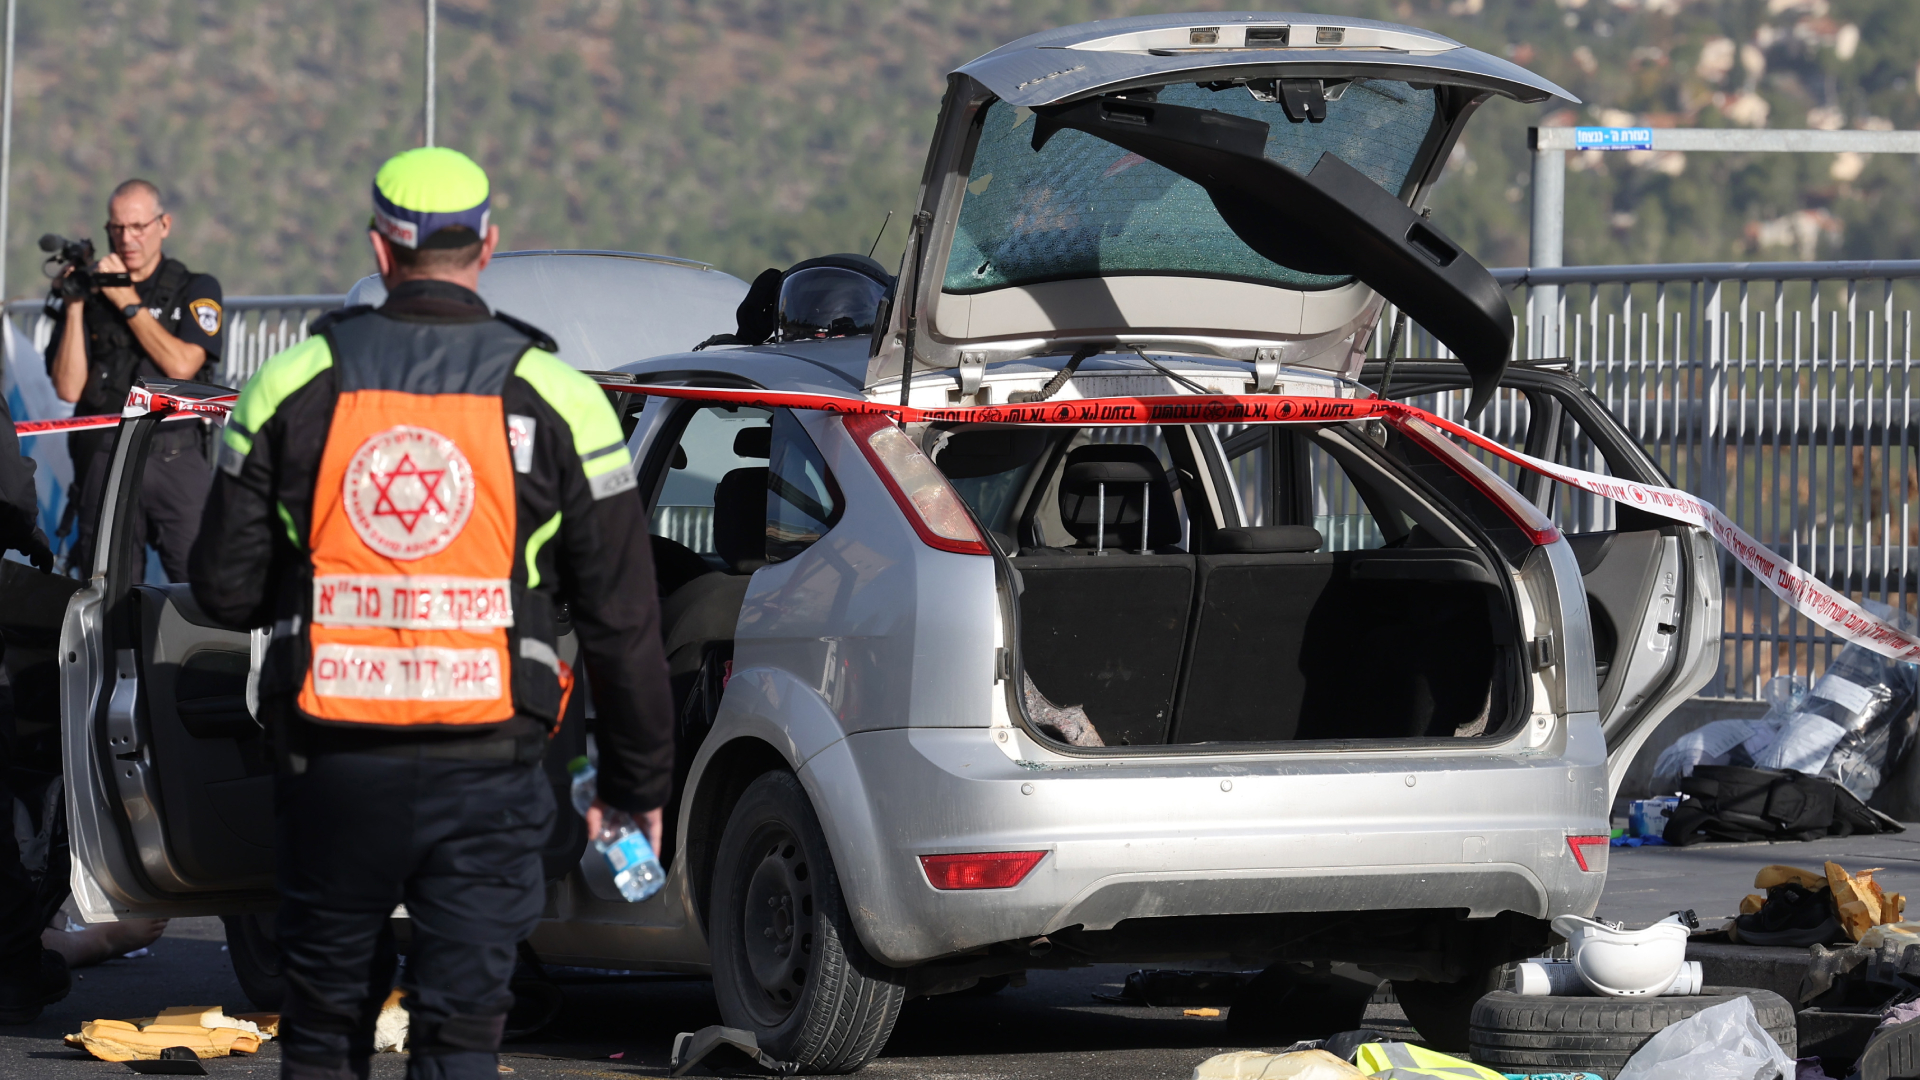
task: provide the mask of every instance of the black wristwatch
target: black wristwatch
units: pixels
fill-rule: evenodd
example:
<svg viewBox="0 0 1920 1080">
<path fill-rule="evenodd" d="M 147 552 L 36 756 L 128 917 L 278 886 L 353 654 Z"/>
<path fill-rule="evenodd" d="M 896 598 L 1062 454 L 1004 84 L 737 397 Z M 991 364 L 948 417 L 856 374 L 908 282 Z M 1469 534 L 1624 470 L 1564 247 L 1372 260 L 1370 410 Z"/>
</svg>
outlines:
<svg viewBox="0 0 1920 1080">
<path fill-rule="evenodd" d="M 125 319 L 131 321 L 141 309 L 142 305 L 138 303 L 133 303 L 122 308 L 120 312 Z"/>
</svg>

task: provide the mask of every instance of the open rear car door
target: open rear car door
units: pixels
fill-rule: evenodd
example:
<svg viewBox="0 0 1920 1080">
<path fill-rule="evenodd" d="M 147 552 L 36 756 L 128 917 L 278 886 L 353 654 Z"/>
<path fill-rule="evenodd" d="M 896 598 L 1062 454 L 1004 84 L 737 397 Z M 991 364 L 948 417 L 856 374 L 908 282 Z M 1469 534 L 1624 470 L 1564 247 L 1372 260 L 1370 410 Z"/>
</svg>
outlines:
<svg viewBox="0 0 1920 1080">
<path fill-rule="evenodd" d="M 198 418 L 166 420 L 153 413 L 122 421 L 111 461 L 97 544 L 104 566 L 69 603 L 60 642 L 62 732 L 75 900 L 86 920 L 229 914 L 272 907 L 272 771 L 263 731 L 254 718 L 247 699 L 255 645 L 248 632 L 218 625 L 197 607 L 187 583 L 141 584 L 145 547 L 134 543 L 132 523 L 151 439 L 162 423 L 202 425 Z M 222 388 L 183 383 L 163 386 L 168 393 L 193 399 L 232 393 Z"/>
<path fill-rule="evenodd" d="M 1485 456 L 1481 458 L 1557 521 L 1575 553 L 1586 587 L 1592 623 L 1601 719 L 1608 749 L 1610 792 L 1617 792 L 1630 762 L 1664 717 L 1707 683 L 1717 669 L 1722 602 L 1719 550 L 1706 531 L 1593 496 Z M 1673 486 L 1636 440 L 1583 384 L 1559 368 L 1564 360 L 1516 363 L 1501 375 L 1499 399 L 1481 427 L 1517 450 L 1568 466 L 1648 484 Z M 1457 395 L 1471 387 L 1471 376 L 1453 361 L 1397 361 L 1388 397 L 1433 409 L 1436 396 Z M 1384 371 L 1383 363 L 1370 362 L 1361 380 L 1378 392 Z"/>
</svg>

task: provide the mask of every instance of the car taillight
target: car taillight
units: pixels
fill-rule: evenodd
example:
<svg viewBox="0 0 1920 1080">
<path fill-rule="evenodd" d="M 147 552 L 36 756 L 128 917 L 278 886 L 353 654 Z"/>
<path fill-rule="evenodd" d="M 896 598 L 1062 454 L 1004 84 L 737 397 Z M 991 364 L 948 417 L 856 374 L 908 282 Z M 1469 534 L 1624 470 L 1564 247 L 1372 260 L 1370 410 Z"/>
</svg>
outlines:
<svg viewBox="0 0 1920 1080">
<path fill-rule="evenodd" d="M 1010 888 L 1019 884 L 1044 857 L 1045 851 L 1017 851 L 920 856 L 924 872 L 933 888 L 943 890 L 969 890 Z"/>
<path fill-rule="evenodd" d="M 900 428 L 884 415 L 866 414 L 847 417 L 844 423 L 924 543 L 937 549 L 960 553 L 986 555 L 991 554 L 960 497 L 937 468 Z"/>
<path fill-rule="evenodd" d="M 1548 516 L 1478 460 L 1463 450 L 1442 432 L 1419 420 L 1409 418 L 1396 421 L 1396 425 L 1492 502 L 1537 546 L 1551 544 L 1560 538 L 1561 532 Z"/>
<path fill-rule="evenodd" d="M 1598 858 L 1594 860 L 1595 865 L 1590 865 L 1585 847 L 1598 846 L 1603 855 L 1610 844 L 1610 837 L 1603 835 L 1587 835 L 1585 836 L 1567 836 L 1567 842 L 1581 872 L 1599 872 L 1605 870 L 1604 859 Z"/>
</svg>

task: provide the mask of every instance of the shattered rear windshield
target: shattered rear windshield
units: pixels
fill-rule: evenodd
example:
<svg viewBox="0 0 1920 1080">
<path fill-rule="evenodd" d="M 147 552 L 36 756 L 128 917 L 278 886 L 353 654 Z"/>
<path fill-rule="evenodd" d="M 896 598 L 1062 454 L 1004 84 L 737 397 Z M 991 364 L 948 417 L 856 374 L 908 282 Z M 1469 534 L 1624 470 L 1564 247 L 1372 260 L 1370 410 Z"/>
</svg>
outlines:
<svg viewBox="0 0 1920 1080">
<path fill-rule="evenodd" d="M 1310 274 L 1270 261 L 1247 246 L 1224 224 L 1203 188 L 1150 161 L 1078 130 L 1060 130 L 1039 153 L 1031 150 L 1032 111 L 995 100 L 986 111 L 944 279 L 945 292 L 964 294 L 1061 279 L 1130 274 L 1222 277 L 1301 289 L 1325 289 L 1347 284 L 1351 277 Z M 1243 85 L 1216 90 L 1187 83 L 1161 88 L 1158 101 L 1261 120 L 1270 125 L 1266 156 L 1305 175 L 1329 151 L 1397 196 L 1402 190 L 1436 119 L 1435 91 L 1395 81 L 1356 80 L 1327 86 L 1326 121 L 1291 123 L 1281 104 L 1256 100 Z"/>
</svg>

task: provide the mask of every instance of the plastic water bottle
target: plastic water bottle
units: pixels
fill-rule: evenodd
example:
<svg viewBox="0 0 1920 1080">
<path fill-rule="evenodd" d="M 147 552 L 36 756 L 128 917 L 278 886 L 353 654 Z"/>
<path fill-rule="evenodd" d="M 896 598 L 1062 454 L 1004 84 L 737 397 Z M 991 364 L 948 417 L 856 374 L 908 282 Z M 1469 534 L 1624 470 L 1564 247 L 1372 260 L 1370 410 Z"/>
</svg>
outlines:
<svg viewBox="0 0 1920 1080">
<path fill-rule="evenodd" d="M 592 838 L 592 846 L 606 859 L 616 887 L 628 902 L 645 901 L 664 886 L 666 875 L 646 837 L 628 813 L 607 807 L 603 812 L 600 831 Z M 571 802 L 583 818 L 595 800 L 597 770 L 586 757 L 578 757 L 568 765 L 572 777 Z"/>
<path fill-rule="evenodd" d="M 596 796 L 596 784 L 597 770 L 589 758 L 583 755 L 576 758 L 569 762 L 568 769 L 572 779 L 570 796 L 572 805 L 578 814 L 584 819 Z"/>
</svg>

